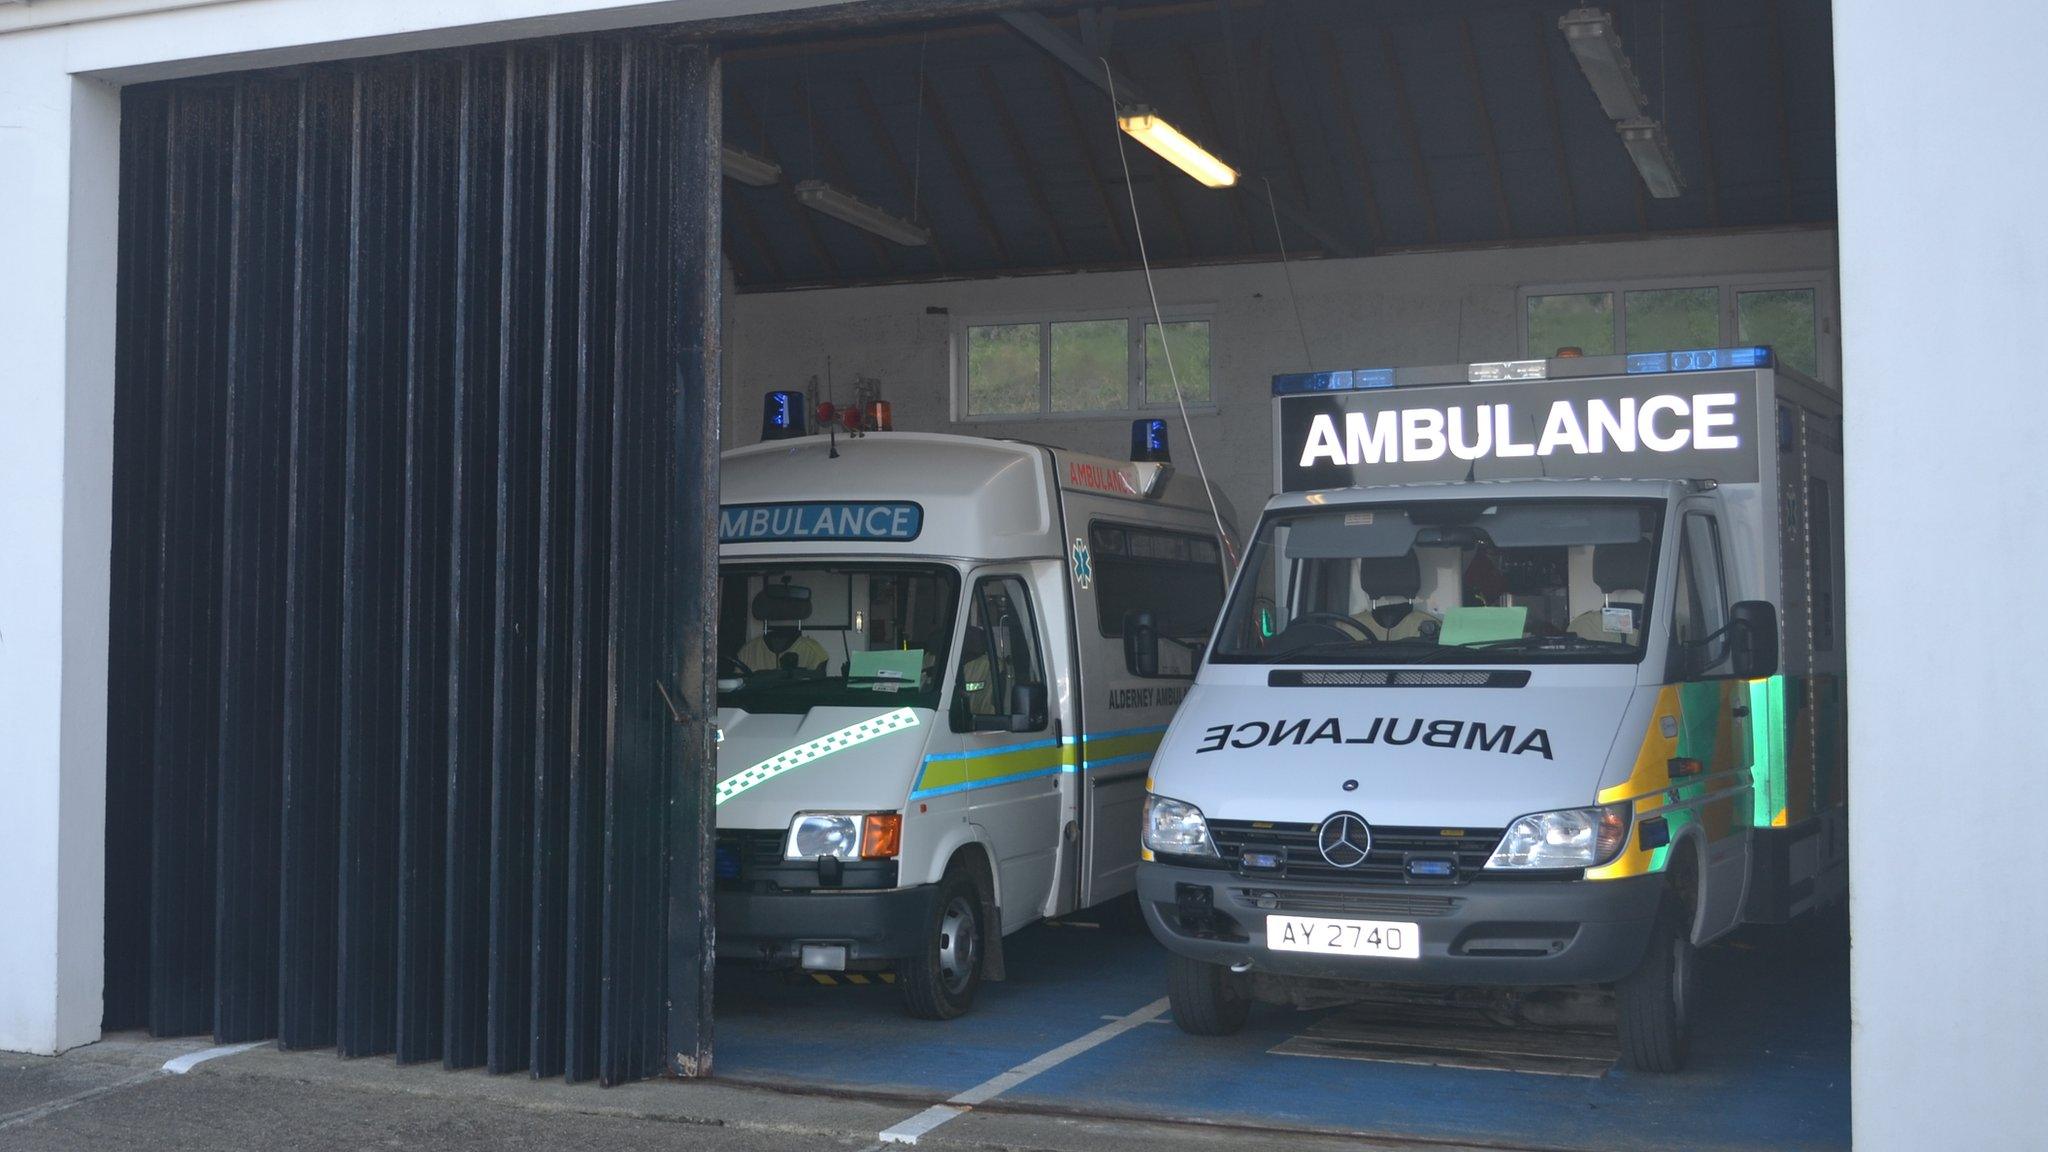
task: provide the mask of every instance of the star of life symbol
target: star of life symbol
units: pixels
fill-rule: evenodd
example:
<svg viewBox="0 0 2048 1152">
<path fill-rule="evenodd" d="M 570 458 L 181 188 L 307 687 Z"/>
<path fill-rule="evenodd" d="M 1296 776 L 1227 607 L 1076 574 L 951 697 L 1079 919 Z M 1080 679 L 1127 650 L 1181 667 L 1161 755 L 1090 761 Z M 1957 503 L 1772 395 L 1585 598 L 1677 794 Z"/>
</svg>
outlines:
<svg viewBox="0 0 2048 1152">
<path fill-rule="evenodd" d="M 1073 540 L 1072 562 L 1074 575 L 1079 587 L 1084 590 L 1090 589 L 1092 582 L 1092 569 L 1089 551 L 1082 539 L 1077 537 Z"/>
<path fill-rule="evenodd" d="M 1329 864 L 1340 869 L 1352 869 L 1365 862 L 1369 854 L 1371 842 L 1370 828 L 1362 818 L 1350 812 L 1340 812 L 1326 819 L 1318 831 L 1317 844 L 1320 853 Z"/>
</svg>

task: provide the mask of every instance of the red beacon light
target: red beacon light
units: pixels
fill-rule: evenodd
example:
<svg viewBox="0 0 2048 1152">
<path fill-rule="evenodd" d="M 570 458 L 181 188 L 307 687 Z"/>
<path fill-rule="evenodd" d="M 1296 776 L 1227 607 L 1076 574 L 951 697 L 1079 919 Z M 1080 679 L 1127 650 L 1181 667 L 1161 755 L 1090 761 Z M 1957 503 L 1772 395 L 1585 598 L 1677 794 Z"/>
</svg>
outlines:
<svg viewBox="0 0 2048 1152">
<path fill-rule="evenodd" d="M 872 400 L 867 403 L 862 423 L 864 430 L 878 432 L 893 432 L 893 416 L 891 404 L 883 400 Z"/>
</svg>

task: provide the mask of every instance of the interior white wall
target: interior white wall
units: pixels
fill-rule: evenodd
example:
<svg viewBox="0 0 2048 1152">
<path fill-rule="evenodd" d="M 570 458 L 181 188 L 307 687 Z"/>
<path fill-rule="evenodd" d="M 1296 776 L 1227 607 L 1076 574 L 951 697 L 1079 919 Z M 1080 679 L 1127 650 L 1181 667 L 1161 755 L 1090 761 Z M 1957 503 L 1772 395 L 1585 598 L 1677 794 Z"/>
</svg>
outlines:
<svg viewBox="0 0 2048 1152">
<path fill-rule="evenodd" d="M 2048 618 L 2031 610 L 2048 564 L 2048 473 L 2041 464 L 2042 374 L 2033 367 L 2048 302 L 2048 239 L 2039 204 L 2048 166 L 2035 119 L 2048 97 L 2037 49 L 2048 40 L 2048 9 L 2031 0 L 1976 0 L 1930 9 L 1894 0 L 1862 0 L 1834 5 L 1843 320 L 1850 391 L 1845 430 L 1850 713 L 1854 1130 L 1859 1149 L 2014 1148 L 2040 1145 L 2038 1072 L 2048 1061 L 2048 1003 L 2037 983 L 2048 941 L 2048 890 L 2022 863 L 2048 792 L 2035 737 L 2043 711 L 2039 678 Z M 1980 587 L 2022 606 L 2013 612 L 1973 612 L 1971 626 L 1942 628 L 1938 644 L 1900 622 L 1899 608 L 1956 585 L 1950 561 L 1959 548 L 1981 550 Z"/>
<path fill-rule="evenodd" d="M 102 1012 L 105 752 L 119 105 L 113 82 L 539 35 L 827 6 L 843 0 L 434 0 L 349 0 L 239 0 L 195 6 L 188 0 L 46 0 L 31 6 L 0 6 L 0 171 L 7 175 L 0 215 L 0 351 L 0 754 L 0 1049 L 50 1053 L 96 1039 Z"/>
<path fill-rule="evenodd" d="M 1212 381 L 1217 411 L 1192 419 L 1208 469 L 1249 525 L 1271 490 L 1270 378 L 1277 373 L 1315 369 L 1451 363 L 1520 357 L 1516 290 L 1523 285 L 1834 270 L 1834 234 L 1827 229 L 1397 255 L 1360 259 L 1294 262 L 1290 271 L 1302 322 L 1297 326 L 1285 269 L 1274 263 L 1162 270 L 1154 275 L 1163 307 L 1211 308 Z M 1028 438 L 1120 457 L 1128 453 L 1129 416 L 954 424 L 951 419 L 951 342 L 955 321 L 981 316 L 1142 307 L 1148 297 L 1140 272 L 1114 272 L 742 295 L 732 342 L 743 370 L 729 386 L 727 428 L 732 445 L 757 440 L 761 396 L 772 389 L 805 389 L 814 374 L 823 384 L 828 366 L 844 400 L 856 375 L 880 378 L 900 429 Z M 1186 434 L 1174 416 L 1172 436 L 1176 462 L 1191 468 Z"/>
</svg>

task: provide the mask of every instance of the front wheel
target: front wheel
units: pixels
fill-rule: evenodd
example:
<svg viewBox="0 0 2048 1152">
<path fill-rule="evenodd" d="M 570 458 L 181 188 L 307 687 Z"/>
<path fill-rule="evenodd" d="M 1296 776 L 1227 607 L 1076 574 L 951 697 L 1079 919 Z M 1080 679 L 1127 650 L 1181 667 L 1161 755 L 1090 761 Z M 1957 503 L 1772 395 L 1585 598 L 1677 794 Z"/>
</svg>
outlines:
<svg viewBox="0 0 2048 1152">
<path fill-rule="evenodd" d="M 1691 1011 L 1697 1000 L 1697 953 L 1690 940 L 1690 921 L 1677 901 L 1667 900 L 1657 917 L 1648 949 L 1638 968 L 1617 985 L 1618 1034 L 1624 1066 L 1635 1071 L 1663 1073 L 1677 1072 L 1686 1061 Z"/>
<path fill-rule="evenodd" d="M 908 958 L 898 977 L 906 1011 L 916 1018 L 937 1020 L 952 1019 L 968 1011 L 983 976 L 983 903 L 979 886 L 964 869 L 954 869 L 940 882 L 934 913 L 919 951 Z"/>
<path fill-rule="evenodd" d="M 1168 983 L 1170 1007 L 1176 1024 L 1185 1032 L 1199 1036 L 1221 1036 L 1234 1034 L 1242 1029 L 1248 1018 L 1251 1000 L 1247 979 L 1224 966 L 1200 961 L 1171 953 L 1168 957 Z"/>
</svg>

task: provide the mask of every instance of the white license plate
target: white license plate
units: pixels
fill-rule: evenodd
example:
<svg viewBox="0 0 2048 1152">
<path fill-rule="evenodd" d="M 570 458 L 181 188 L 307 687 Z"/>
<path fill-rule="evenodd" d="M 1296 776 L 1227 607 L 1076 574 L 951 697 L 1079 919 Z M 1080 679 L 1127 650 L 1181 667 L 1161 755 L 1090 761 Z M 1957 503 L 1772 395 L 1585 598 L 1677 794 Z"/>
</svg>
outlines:
<svg viewBox="0 0 2048 1152">
<path fill-rule="evenodd" d="M 1266 944 L 1272 950 L 1355 956 L 1420 959 L 1420 931 L 1415 923 L 1268 915 L 1266 919 Z"/>
</svg>

